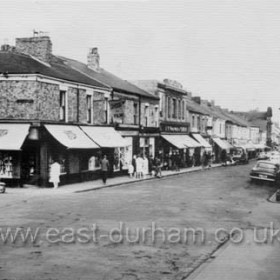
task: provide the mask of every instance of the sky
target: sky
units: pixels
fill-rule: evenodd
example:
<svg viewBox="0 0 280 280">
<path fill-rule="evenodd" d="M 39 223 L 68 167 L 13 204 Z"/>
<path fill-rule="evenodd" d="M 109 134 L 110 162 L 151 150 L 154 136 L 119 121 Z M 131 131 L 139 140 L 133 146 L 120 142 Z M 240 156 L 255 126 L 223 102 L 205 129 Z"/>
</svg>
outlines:
<svg viewBox="0 0 280 280">
<path fill-rule="evenodd" d="M 9 1 L 0 1 L 0 44 L 6 43 L 14 44 L 15 38 L 33 36 L 33 30 L 48 32 L 53 44 L 53 53 L 86 62 L 87 53 L 90 47 L 98 47 L 101 67 L 127 80 L 155 79 L 160 80 L 167 78 L 178 81 L 195 96 L 214 101 L 217 105 L 236 111 L 245 111 L 257 108 L 263 112 L 270 105 L 273 109 L 274 119 L 280 122 L 280 1 L 268 0 L 182 0 L 164 1 L 152 0 L 126 1 L 122 0 L 106 1 L 83 0 L 75 1 L 60 0 L 42 1 Z"/>
</svg>

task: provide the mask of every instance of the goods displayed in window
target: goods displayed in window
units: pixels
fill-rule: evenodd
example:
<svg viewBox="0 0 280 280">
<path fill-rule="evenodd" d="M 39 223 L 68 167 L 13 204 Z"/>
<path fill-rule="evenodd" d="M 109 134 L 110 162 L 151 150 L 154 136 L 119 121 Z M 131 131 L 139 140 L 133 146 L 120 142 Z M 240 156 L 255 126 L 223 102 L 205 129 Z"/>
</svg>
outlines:
<svg viewBox="0 0 280 280">
<path fill-rule="evenodd" d="M 20 178 L 20 173 L 19 160 L 17 155 L 7 152 L 0 152 L 0 178 Z"/>
</svg>

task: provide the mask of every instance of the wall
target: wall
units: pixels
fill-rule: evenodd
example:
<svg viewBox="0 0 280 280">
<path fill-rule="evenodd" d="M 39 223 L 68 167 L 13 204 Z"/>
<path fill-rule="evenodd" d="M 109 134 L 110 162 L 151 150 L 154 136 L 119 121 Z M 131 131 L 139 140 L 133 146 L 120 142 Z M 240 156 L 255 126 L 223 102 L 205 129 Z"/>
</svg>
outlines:
<svg viewBox="0 0 280 280">
<path fill-rule="evenodd" d="M 46 83 L 42 83 L 35 81 L 18 81 L 9 80 L 5 81 L 0 81 L 0 119 L 37 119 L 57 121 L 59 120 L 59 89 L 58 85 L 55 85 Z"/>
</svg>

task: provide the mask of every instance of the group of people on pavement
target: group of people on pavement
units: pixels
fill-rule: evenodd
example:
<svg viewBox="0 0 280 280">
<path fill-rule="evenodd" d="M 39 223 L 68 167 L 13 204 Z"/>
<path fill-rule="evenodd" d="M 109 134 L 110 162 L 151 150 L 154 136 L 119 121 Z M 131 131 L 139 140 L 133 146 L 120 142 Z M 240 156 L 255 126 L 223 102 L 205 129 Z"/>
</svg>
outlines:
<svg viewBox="0 0 280 280">
<path fill-rule="evenodd" d="M 157 157 L 154 158 L 150 157 L 145 156 L 147 155 L 142 155 L 138 154 L 138 156 L 134 155 L 132 160 L 129 165 L 128 172 L 131 178 L 135 178 L 140 179 L 144 178 L 148 175 L 152 174 L 156 176 L 161 176 L 161 162 L 159 158 Z"/>
</svg>

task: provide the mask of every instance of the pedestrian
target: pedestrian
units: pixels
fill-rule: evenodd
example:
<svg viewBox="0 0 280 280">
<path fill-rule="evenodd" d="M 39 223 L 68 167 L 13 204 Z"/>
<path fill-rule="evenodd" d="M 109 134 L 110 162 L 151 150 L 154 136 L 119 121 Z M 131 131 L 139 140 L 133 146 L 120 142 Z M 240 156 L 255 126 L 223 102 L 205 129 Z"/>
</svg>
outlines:
<svg viewBox="0 0 280 280">
<path fill-rule="evenodd" d="M 133 170 L 133 176 L 136 177 L 136 155 L 134 155 L 132 160 Z"/>
<path fill-rule="evenodd" d="M 180 171 L 181 160 L 180 155 L 178 150 L 175 156 L 175 167 L 176 171 Z"/>
<path fill-rule="evenodd" d="M 60 172 L 61 174 L 60 170 L 61 168 L 60 164 L 59 164 L 57 159 L 54 159 L 53 162 L 50 167 L 50 175 L 49 182 L 52 183 L 53 183 L 54 189 L 57 189 L 60 181 Z"/>
<path fill-rule="evenodd" d="M 149 162 L 146 156 L 144 154 L 143 161 L 143 177 L 145 178 L 149 173 Z"/>
<path fill-rule="evenodd" d="M 101 172 L 103 183 L 106 184 L 109 168 L 109 162 L 106 155 L 104 155 L 102 160 L 101 163 Z"/>
<path fill-rule="evenodd" d="M 224 148 L 221 152 L 221 161 L 223 166 L 226 166 L 227 164 L 227 153 L 225 149 Z"/>
<path fill-rule="evenodd" d="M 155 176 L 160 178 L 162 175 L 161 166 L 161 162 L 159 158 L 157 156 L 154 161 L 155 161 Z"/>
<path fill-rule="evenodd" d="M 128 172 L 131 179 L 134 175 L 134 167 L 132 163 L 132 162 L 131 160 L 128 167 Z"/>
<path fill-rule="evenodd" d="M 139 154 L 136 159 L 136 178 L 141 179 L 143 174 L 143 159 Z"/>
</svg>

